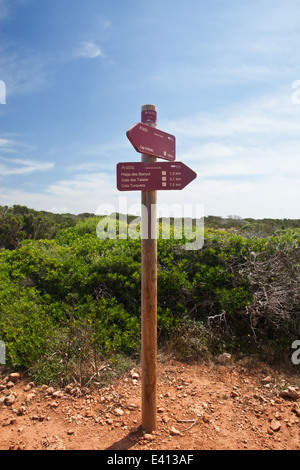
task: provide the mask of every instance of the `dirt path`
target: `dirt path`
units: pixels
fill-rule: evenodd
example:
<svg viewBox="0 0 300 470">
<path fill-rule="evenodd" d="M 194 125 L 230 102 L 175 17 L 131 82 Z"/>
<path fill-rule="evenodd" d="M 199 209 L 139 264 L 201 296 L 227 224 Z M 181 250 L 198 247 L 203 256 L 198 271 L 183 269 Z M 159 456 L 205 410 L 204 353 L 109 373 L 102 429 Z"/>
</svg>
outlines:
<svg viewBox="0 0 300 470">
<path fill-rule="evenodd" d="M 299 388 L 290 389 L 287 397 L 280 396 L 280 391 L 296 384 L 272 371 L 261 368 L 254 373 L 239 365 L 199 364 L 188 365 L 174 361 L 158 363 L 158 430 L 150 435 L 144 435 L 141 429 L 140 371 L 138 367 L 120 379 L 111 386 L 81 394 L 78 388 L 70 386 L 63 390 L 54 390 L 46 386 L 36 387 L 14 376 L 10 377 L 0 376 L 0 450 L 17 449 L 32 450 L 182 450 L 275 449 L 300 450 L 300 409 Z"/>
</svg>

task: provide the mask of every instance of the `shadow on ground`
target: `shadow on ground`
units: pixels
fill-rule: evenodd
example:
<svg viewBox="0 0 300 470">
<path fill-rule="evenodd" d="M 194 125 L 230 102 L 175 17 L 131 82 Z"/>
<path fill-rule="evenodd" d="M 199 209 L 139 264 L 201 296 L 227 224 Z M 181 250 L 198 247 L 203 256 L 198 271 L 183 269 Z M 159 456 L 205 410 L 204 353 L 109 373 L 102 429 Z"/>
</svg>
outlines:
<svg viewBox="0 0 300 470">
<path fill-rule="evenodd" d="M 136 445 L 143 436 L 143 430 L 141 425 L 137 430 L 135 433 L 131 432 L 123 438 L 105 449 L 110 451 L 113 450 L 115 451 L 120 450 L 128 450 L 132 447 Z"/>
</svg>

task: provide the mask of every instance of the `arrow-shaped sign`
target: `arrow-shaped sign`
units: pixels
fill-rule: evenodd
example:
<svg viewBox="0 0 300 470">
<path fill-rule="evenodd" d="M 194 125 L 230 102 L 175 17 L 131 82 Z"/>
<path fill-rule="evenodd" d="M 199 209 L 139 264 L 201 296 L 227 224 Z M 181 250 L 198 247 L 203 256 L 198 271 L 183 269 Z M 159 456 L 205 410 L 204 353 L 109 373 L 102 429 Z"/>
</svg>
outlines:
<svg viewBox="0 0 300 470">
<path fill-rule="evenodd" d="M 137 123 L 127 132 L 127 136 L 129 140 L 137 151 L 151 156 L 160 158 L 171 161 L 175 161 L 176 147 L 176 141 L 175 136 L 166 133 L 153 127 L 143 123 Z"/>
<path fill-rule="evenodd" d="M 182 162 L 170 163 L 172 162 L 156 162 L 152 163 L 136 162 L 122 163 L 117 164 L 117 189 L 120 191 L 139 191 L 170 190 L 181 190 L 197 177 L 197 174 Z"/>
</svg>

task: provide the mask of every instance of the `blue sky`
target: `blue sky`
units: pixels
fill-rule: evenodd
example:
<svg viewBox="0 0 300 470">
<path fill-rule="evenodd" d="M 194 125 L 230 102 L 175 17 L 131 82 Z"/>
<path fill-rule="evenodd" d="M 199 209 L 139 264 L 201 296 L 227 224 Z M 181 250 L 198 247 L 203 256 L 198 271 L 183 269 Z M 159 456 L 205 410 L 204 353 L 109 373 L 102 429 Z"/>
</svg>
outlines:
<svg viewBox="0 0 300 470">
<path fill-rule="evenodd" d="M 158 107 L 158 128 L 176 136 L 177 158 L 197 172 L 198 176 L 185 190 L 158 192 L 158 202 L 165 205 L 202 204 L 206 215 L 238 215 L 242 217 L 300 218 L 299 203 L 300 197 L 300 82 L 299 55 L 300 33 L 300 5 L 298 0 L 238 0 L 85 0 L 0 0 L 0 80 L 6 84 L 6 104 L 0 104 L 0 205 L 24 204 L 34 209 L 76 213 L 88 212 L 101 213 L 105 203 L 117 210 L 126 203 L 130 212 L 139 207 L 140 193 L 119 193 L 116 188 L 115 168 L 118 162 L 140 161 L 140 156 L 127 140 L 126 131 L 140 120 L 140 112 L 142 104 L 153 103 Z"/>
</svg>

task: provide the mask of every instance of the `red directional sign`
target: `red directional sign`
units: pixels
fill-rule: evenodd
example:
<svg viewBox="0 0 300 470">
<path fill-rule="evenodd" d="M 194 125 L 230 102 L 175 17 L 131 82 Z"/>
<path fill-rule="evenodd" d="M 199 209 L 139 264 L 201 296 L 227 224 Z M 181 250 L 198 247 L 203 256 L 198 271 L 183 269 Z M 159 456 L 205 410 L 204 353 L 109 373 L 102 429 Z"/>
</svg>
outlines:
<svg viewBox="0 0 300 470">
<path fill-rule="evenodd" d="M 117 189 L 120 191 L 138 191 L 169 190 L 181 190 L 197 177 L 197 174 L 183 163 L 179 162 L 174 163 L 168 162 L 156 162 L 152 163 L 136 162 L 131 163 L 121 163 L 117 164 Z"/>
<path fill-rule="evenodd" d="M 149 125 L 142 123 L 138 123 L 127 132 L 127 136 L 129 140 L 137 151 L 151 156 L 161 158 L 170 161 L 174 161 L 176 152 L 175 148 L 176 146 L 176 141 L 175 136 L 168 134 Z"/>
</svg>

